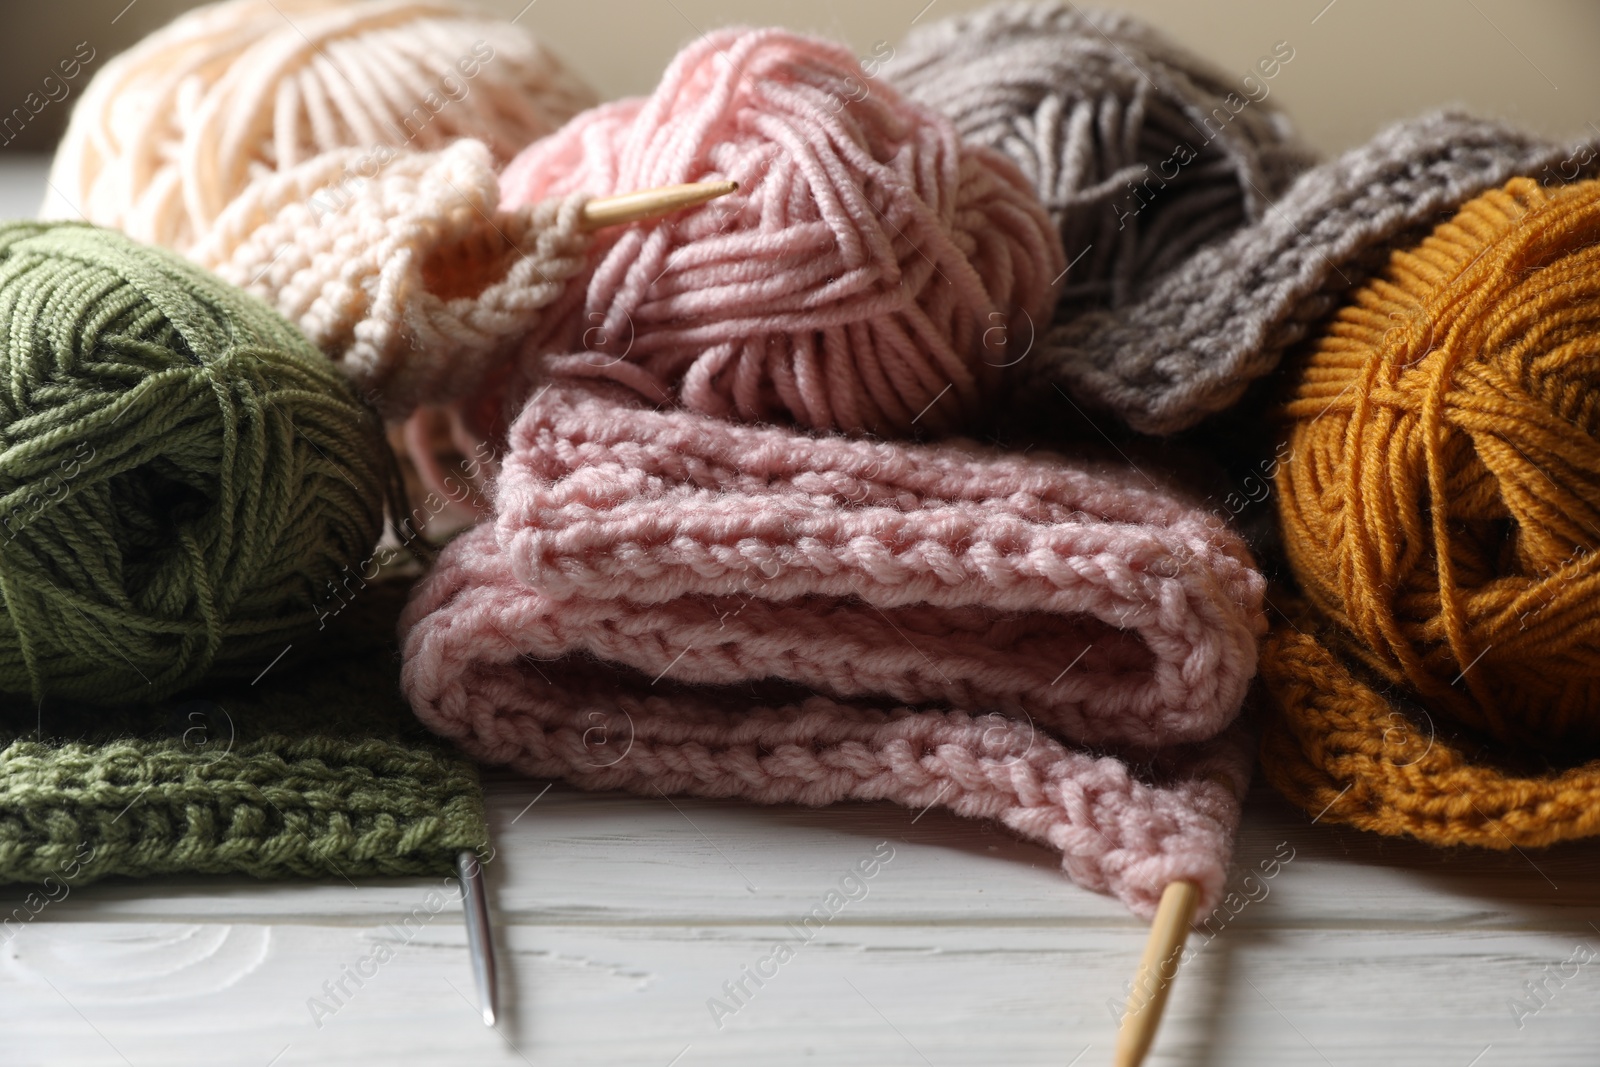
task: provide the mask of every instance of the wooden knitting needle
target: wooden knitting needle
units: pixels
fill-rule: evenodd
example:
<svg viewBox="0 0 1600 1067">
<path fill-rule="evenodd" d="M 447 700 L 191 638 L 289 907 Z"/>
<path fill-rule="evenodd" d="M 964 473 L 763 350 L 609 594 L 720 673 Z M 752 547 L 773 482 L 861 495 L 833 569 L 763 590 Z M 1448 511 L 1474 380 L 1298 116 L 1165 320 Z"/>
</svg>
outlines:
<svg viewBox="0 0 1600 1067">
<path fill-rule="evenodd" d="M 489 921 L 487 896 L 482 868 L 472 851 L 463 850 L 457 854 L 457 871 L 463 890 L 464 916 L 467 928 L 469 953 L 471 958 L 477 993 L 485 1026 L 494 1027 L 496 1019 L 497 995 L 497 976 Z"/>
<path fill-rule="evenodd" d="M 605 227 L 655 219 L 674 212 L 703 204 L 736 191 L 739 187 L 736 181 L 710 181 L 648 189 L 589 201 L 580 212 L 580 224 L 587 233 Z"/>
<path fill-rule="evenodd" d="M 1165 888 L 1155 916 L 1121 1026 L 1115 1056 L 1115 1067 L 1139 1067 L 1153 1042 L 1187 937 L 1199 896 L 1199 887 L 1191 881 L 1175 881 Z"/>
</svg>

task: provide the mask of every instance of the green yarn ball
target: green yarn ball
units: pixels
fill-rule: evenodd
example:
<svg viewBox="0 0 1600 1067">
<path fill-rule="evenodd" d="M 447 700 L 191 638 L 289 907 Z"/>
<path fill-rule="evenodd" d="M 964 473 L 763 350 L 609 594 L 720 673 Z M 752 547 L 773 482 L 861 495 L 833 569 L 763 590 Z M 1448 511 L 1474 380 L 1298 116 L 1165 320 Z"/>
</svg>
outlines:
<svg viewBox="0 0 1600 1067">
<path fill-rule="evenodd" d="M 251 678 L 319 626 L 315 605 L 326 599 L 327 585 L 359 567 L 379 538 L 395 468 L 378 419 L 331 364 L 289 323 L 264 304 L 167 251 L 145 247 L 115 232 L 78 224 L 0 223 L 0 672 L 0 691 L 110 703 L 158 701 L 210 675 Z"/>
</svg>

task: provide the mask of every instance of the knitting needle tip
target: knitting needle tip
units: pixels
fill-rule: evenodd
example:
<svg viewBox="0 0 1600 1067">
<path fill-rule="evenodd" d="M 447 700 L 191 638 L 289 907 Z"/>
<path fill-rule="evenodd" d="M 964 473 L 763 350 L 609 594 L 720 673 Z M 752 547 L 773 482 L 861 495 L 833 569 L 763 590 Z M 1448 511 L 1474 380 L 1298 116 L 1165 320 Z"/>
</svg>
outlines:
<svg viewBox="0 0 1600 1067">
<path fill-rule="evenodd" d="M 462 850 L 457 857 L 457 870 L 463 891 L 463 902 L 469 952 L 471 958 L 477 993 L 485 1026 L 494 1027 L 496 1019 L 497 978 L 488 912 L 487 894 L 482 868 L 476 856 L 470 851 Z"/>
<path fill-rule="evenodd" d="M 590 200 L 581 211 L 581 227 L 587 232 L 600 228 L 656 219 L 671 213 L 700 205 L 737 191 L 740 185 L 734 181 L 708 181 L 648 189 L 620 195 Z"/>
<path fill-rule="evenodd" d="M 1175 976 L 1198 900 L 1199 888 L 1194 882 L 1176 881 L 1166 886 L 1151 928 L 1122 1022 L 1115 1054 L 1115 1067 L 1139 1067 L 1153 1043 L 1172 981 Z"/>
</svg>

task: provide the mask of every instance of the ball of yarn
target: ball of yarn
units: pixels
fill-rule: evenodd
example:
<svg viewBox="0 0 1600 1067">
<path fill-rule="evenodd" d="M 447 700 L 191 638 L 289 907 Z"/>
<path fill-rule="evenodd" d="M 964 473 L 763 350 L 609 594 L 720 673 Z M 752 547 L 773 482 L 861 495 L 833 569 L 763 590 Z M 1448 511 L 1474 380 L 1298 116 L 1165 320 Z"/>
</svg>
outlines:
<svg viewBox="0 0 1600 1067">
<path fill-rule="evenodd" d="M 1600 741 L 1600 476 L 1600 181 L 1549 189 L 1520 177 L 1471 201 L 1415 248 L 1394 253 L 1382 275 L 1356 292 L 1309 355 L 1290 405 L 1290 454 L 1278 473 L 1284 543 L 1295 575 L 1310 604 L 1338 628 L 1340 650 L 1439 717 L 1507 742 L 1542 748 Z"/>
<path fill-rule="evenodd" d="M 679 53 L 651 98 L 620 101 L 586 113 L 518 156 L 502 176 L 503 207 L 580 190 L 598 196 L 681 182 L 732 178 L 740 190 L 701 210 L 603 235 L 594 247 L 585 286 L 554 306 L 530 343 L 534 350 L 583 353 L 555 364 L 559 370 L 618 378 L 649 394 L 709 414 L 752 420 L 787 420 L 808 427 L 892 433 L 953 428 L 976 417 L 1053 303 L 1055 281 L 1065 265 L 1058 237 L 1028 183 L 1009 160 L 982 146 L 965 146 L 949 120 L 904 98 L 838 45 L 777 30 L 719 30 Z"/>
<path fill-rule="evenodd" d="M 1257 68 L 1233 76 L 1179 46 L 1145 23 L 1123 13 L 1084 10 L 1065 2 L 1007 2 L 917 28 L 884 60 L 884 73 L 908 96 L 948 114 L 968 142 L 993 147 L 1017 163 L 1049 210 L 1072 266 L 1067 276 L 1057 317 L 1068 317 L 1087 307 L 1120 307 L 1200 247 L 1259 217 L 1312 158 L 1270 96 L 1271 78 L 1294 56 L 1292 48 L 1263 57 Z"/>
<path fill-rule="evenodd" d="M 75 224 L 0 224 L 0 597 L 0 691 L 113 703 L 156 701 L 211 674 L 254 677 L 317 625 L 329 588 L 349 589 L 382 531 L 385 498 L 395 472 L 378 420 L 310 342 L 269 308 L 172 254 L 140 245 L 112 231 Z"/>
<path fill-rule="evenodd" d="M 1305 599 L 1281 595 L 1284 620 L 1263 645 L 1260 672 L 1273 709 L 1262 743 L 1262 766 L 1275 787 L 1318 819 L 1443 846 L 1538 847 L 1600 833 L 1600 759 L 1594 759 L 1600 630 L 1593 607 L 1600 584 L 1594 549 L 1600 528 L 1600 450 L 1594 401 L 1600 338 L 1600 182 L 1588 180 L 1549 190 L 1521 177 L 1468 202 L 1416 249 L 1394 253 L 1382 275 L 1358 291 L 1313 349 L 1290 407 L 1292 452 L 1278 475 L 1285 542 Z"/>
<path fill-rule="evenodd" d="M 294 166 L 330 149 L 379 146 L 431 151 L 465 136 L 485 141 L 503 161 L 595 101 L 594 93 L 521 27 L 432 0 L 387 0 L 360 4 L 342 0 L 231 0 L 189 12 L 105 65 L 79 100 L 53 165 L 45 218 L 89 221 L 123 230 L 142 240 L 185 251 L 256 175 Z"/>
</svg>

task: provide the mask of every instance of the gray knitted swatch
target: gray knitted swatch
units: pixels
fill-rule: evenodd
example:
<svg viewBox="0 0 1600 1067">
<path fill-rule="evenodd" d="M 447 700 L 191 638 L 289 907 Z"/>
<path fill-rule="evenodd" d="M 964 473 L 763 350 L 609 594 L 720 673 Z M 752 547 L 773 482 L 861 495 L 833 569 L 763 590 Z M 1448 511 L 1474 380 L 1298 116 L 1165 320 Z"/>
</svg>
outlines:
<svg viewBox="0 0 1600 1067">
<path fill-rule="evenodd" d="M 921 27 L 911 33 L 882 65 L 881 73 L 907 95 L 950 116 L 966 139 L 998 150 L 1013 160 L 1034 186 L 1060 229 L 1070 267 L 1055 318 L 1060 323 L 1085 310 L 1123 307 L 1205 245 L 1262 216 L 1265 209 L 1313 160 L 1271 98 L 1272 81 L 1257 70 L 1230 75 L 1183 49 L 1146 24 L 1120 13 L 1088 11 L 1060 2 L 1006 2 Z"/>
<path fill-rule="evenodd" d="M 1020 395 L 1062 388 L 1086 408 L 1113 412 L 1138 431 L 1157 434 L 1177 433 L 1236 403 L 1255 380 L 1273 371 L 1286 351 L 1339 306 L 1341 296 L 1378 269 L 1394 247 L 1412 242 L 1472 198 L 1519 175 L 1561 180 L 1592 176 L 1597 169 L 1593 147 L 1585 149 L 1581 167 L 1570 150 L 1498 123 L 1443 111 L 1391 126 L 1365 145 L 1302 175 L 1261 219 L 1204 248 L 1162 278 L 1135 304 L 1061 320 L 1021 368 Z"/>
</svg>

